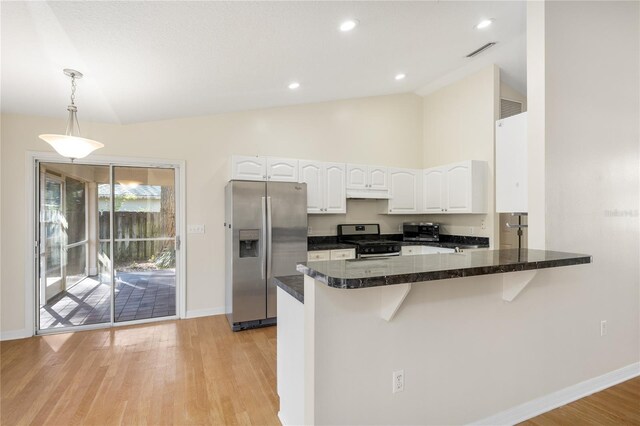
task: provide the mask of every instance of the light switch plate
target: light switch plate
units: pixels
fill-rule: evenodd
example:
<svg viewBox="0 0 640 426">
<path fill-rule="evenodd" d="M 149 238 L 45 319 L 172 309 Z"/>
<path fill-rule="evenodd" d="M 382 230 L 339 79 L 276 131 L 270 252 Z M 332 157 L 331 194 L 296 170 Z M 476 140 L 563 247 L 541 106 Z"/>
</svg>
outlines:
<svg viewBox="0 0 640 426">
<path fill-rule="evenodd" d="M 205 225 L 203 224 L 196 224 L 194 225 L 188 225 L 187 228 L 187 233 L 190 234 L 204 234 L 205 232 Z"/>
</svg>

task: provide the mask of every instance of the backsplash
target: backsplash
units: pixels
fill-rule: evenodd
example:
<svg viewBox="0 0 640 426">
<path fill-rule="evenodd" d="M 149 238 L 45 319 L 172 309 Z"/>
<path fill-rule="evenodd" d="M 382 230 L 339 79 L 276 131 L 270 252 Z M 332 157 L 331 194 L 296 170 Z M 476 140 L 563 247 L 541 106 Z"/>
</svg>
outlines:
<svg viewBox="0 0 640 426">
<path fill-rule="evenodd" d="M 416 221 L 428 221 L 428 216 L 424 215 L 396 215 L 378 214 L 380 200 L 347 199 L 347 214 L 323 215 L 317 215 L 313 214 L 308 216 L 308 225 L 310 229 L 308 236 L 318 235 L 322 236 L 327 235 L 337 235 L 337 224 L 354 223 L 380 223 L 381 233 L 385 234 L 402 233 L 401 227 L 403 222 Z"/>
<path fill-rule="evenodd" d="M 397 215 L 379 214 L 379 200 L 348 199 L 347 204 L 347 214 L 327 215 L 308 215 L 309 236 L 324 236 L 337 235 L 337 224 L 352 223 L 376 223 L 380 224 L 382 234 L 394 234 L 402 232 L 402 223 L 407 222 L 435 222 L 441 225 L 440 234 L 491 237 L 484 223 L 488 215 L 469 214 L 461 215 Z"/>
</svg>

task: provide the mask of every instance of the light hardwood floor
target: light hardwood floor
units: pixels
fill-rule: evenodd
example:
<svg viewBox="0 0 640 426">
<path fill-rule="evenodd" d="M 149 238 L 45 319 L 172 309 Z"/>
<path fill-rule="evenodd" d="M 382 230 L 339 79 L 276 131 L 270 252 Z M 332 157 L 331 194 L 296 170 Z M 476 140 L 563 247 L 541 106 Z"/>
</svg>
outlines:
<svg viewBox="0 0 640 426">
<path fill-rule="evenodd" d="M 232 334 L 224 315 L 194 319 L 55 335 L 0 343 L 1 425 L 28 425 L 104 425 L 121 424 L 142 425 L 236 424 L 279 425 L 277 415 L 279 403 L 276 391 L 276 328 L 272 327 Z"/>
<path fill-rule="evenodd" d="M 576 425 L 640 425 L 640 376 L 620 384 L 543 414 L 520 424 L 524 426 L 553 426 Z"/>
<path fill-rule="evenodd" d="M 224 315 L 194 319 L 39 337 L 0 343 L 0 425 L 110 425 L 119 424 L 142 425 L 239 424 L 278 425 L 278 399 L 276 391 L 276 328 L 272 327 L 235 333 L 231 332 Z M 522 423 L 527 426 L 585 425 L 640 425 L 640 377 Z"/>
</svg>

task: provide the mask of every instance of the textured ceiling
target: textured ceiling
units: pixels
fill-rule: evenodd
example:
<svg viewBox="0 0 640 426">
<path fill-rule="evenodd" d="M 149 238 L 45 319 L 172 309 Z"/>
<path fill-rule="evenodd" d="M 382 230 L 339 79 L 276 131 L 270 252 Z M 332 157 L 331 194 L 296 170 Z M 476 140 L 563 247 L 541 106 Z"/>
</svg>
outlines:
<svg viewBox="0 0 640 426">
<path fill-rule="evenodd" d="M 69 80 L 62 73 L 62 68 L 76 68 L 86 75 L 78 84 L 77 100 L 80 120 L 128 123 L 294 104 L 414 91 L 426 93 L 455 72 L 462 73 L 490 60 L 502 66 L 507 81 L 522 91 L 525 87 L 525 3 L 512 1 L 481 2 L 300 2 L 1 2 L 1 104 L 3 112 L 65 117 L 69 93 Z M 474 59 L 466 59 L 464 55 L 489 41 L 497 41 L 498 45 Z M 357 18 L 361 23 L 352 33 L 341 33 L 337 28 L 345 18 Z M 478 31 L 473 26 L 483 18 L 495 18 L 495 24 L 485 31 Z M 301 87 L 293 92 L 286 87 L 293 80 L 301 82 Z M 407 79 L 396 81 L 393 75 L 406 72 Z"/>
</svg>

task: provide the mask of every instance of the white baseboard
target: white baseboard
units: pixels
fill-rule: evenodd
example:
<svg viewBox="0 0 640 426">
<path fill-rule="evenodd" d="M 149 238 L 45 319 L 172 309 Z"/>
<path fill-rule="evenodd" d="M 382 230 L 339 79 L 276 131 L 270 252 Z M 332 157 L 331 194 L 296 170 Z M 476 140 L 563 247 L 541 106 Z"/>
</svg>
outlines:
<svg viewBox="0 0 640 426">
<path fill-rule="evenodd" d="M 475 425 L 513 425 L 529 419 L 592 394 L 600 391 L 635 377 L 640 376 L 640 361 L 630 365 L 568 387 L 509 409 L 470 424 Z"/>
<path fill-rule="evenodd" d="M 185 317 L 186 319 L 208 316 L 225 314 L 225 306 L 219 307 L 206 309 L 196 310 L 188 310 Z"/>
<path fill-rule="evenodd" d="M 25 329 L 21 329 L 23 330 L 14 330 L 10 331 L 0 332 L 0 341 L 20 339 L 31 337 L 34 336 L 32 332 Z"/>
</svg>

